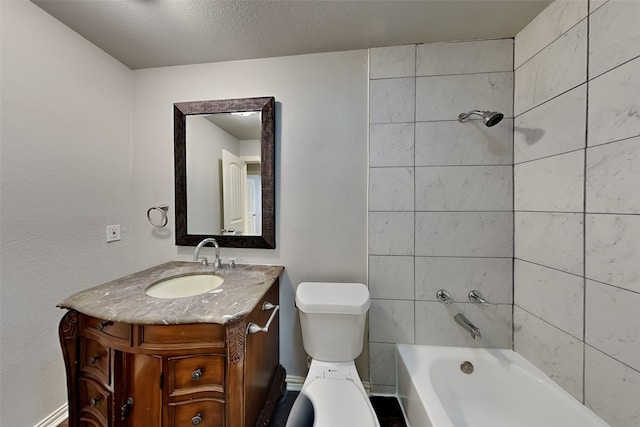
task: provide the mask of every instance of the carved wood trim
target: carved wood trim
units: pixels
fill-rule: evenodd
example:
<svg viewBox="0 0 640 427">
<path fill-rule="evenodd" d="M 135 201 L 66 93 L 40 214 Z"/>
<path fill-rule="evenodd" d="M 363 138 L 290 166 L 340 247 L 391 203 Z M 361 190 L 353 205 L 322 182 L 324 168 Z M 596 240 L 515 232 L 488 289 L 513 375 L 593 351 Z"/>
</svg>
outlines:
<svg viewBox="0 0 640 427">
<path fill-rule="evenodd" d="M 79 319 L 78 312 L 72 310 L 65 315 L 61 321 L 60 326 L 60 337 L 66 340 L 70 340 L 76 338 L 78 334 L 78 329 Z"/>
<path fill-rule="evenodd" d="M 227 329 L 228 352 L 230 360 L 233 364 L 237 364 L 243 360 L 245 352 L 246 325 L 244 320 L 242 320 Z"/>
</svg>

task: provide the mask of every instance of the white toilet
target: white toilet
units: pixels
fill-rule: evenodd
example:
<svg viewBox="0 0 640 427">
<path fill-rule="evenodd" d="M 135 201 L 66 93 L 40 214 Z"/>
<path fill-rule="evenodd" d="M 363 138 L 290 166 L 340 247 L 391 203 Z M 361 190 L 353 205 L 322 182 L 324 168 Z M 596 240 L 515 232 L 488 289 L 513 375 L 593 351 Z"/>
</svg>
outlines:
<svg viewBox="0 0 640 427">
<path fill-rule="evenodd" d="M 300 318 L 304 349 L 313 360 L 299 396 L 293 406 L 285 426 L 289 427 L 379 427 L 379 422 L 357 372 L 354 360 L 362 351 L 366 314 L 370 306 L 369 292 L 365 285 L 358 283 L 338 283 L 304 282 L 298 286 L 295 299 Z"/>
</svg>

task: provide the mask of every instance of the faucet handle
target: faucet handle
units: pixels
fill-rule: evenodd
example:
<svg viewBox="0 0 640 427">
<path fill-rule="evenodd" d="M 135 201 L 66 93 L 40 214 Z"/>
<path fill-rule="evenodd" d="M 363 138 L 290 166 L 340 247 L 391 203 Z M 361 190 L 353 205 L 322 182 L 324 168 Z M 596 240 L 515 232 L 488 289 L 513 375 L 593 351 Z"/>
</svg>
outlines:
<svg viewBox="0 0 640 427">
<path fill-rule="evenodd" d="M 207 257 L 200 257 L 199 256 L 198 261 L 201 261 L 201 265 L 206 266 L 208 266 L 209 265 Z"/>
<path fill-rule="evenodd" d="M 441 289 L 437 291 L 436 296 L 438 300 L 439 301 L 445 304 L 450 304 L 454 303 L 448 291 L 443 289 Z"/>
<path fill-rule="evenodd" d="M 477 304 L 486 305 L 494 305 L 496 304 L 489 303 L 483 296 L 480 291 L 476 290 L 471 290 L 468 295 L 468 300 L 473 303 Z"/>
</svg>

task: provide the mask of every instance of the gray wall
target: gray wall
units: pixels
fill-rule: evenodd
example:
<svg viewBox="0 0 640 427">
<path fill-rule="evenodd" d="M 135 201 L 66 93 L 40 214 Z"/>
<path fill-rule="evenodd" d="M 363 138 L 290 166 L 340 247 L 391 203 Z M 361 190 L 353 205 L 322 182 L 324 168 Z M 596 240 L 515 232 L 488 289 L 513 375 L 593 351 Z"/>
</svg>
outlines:
<svg viewBox="0 0 640 427">
<path fill-rule="evenodd" d="M 392 392 L 396 389 L 394 343 L 407 343 L 511 348 L 512 342 L 512 163 L 513 39 L 502 40 L 414 45 L 372 49 L 370 56 L 369 255 L 369 284 L 373 301 L 370 313 L 370 354 L 373 391 Z M 506 118 L 495 127 L 487 128 L 478 119 L 464 124 L 457 121 L 458 114 L 474 109 L 502 111 Z M 482 330 L 483 341 L 475 341 L 452 320 L 456 312 L 462 312 Z M 495 306 L 479 306 L 468 303 L 467 294 L 472 289 L 480 290 Z M 435 299 L 439 288 L 448 290 L 456 302 L 448 307 Z"/>
<path fill-rule="evenodd" d="M 614 427 L 640 426 L 640 330 L 637 312 L 640 301 L 640 67 L 640 4 L 626 1 L 592 2 L 590 12 L 586 1 L 554 2 L 515 38 L 515 212 L 514 311 L 515 349 L 537 365 L 579 400 L 584 402 Z"/>
</svg>

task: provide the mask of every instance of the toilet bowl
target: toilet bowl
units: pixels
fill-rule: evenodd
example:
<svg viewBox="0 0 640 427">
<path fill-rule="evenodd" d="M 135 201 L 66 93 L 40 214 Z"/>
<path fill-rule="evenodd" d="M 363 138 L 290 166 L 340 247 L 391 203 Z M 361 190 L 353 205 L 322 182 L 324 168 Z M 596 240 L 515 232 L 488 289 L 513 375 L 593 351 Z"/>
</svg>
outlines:
<svg viewBox="0 0 640 427">
<path fill-rule="evenodd" d="M 296 305 L 299 311 L 304 349 L 311 358 L 311 363 L 299 396 L 295 401 L 286 424 L 287 427 L 380 427 L 377 417 L 357 372 L 354 360 L 362 351 L 366 314 L 370 305 L 369 292 L 365 285 L 357 283 L 302 282 L 298 287 L 296 294 Z"/>
</svg>

